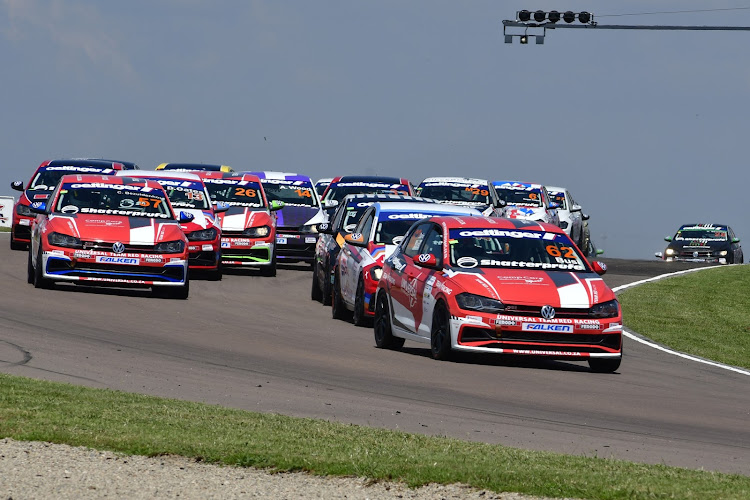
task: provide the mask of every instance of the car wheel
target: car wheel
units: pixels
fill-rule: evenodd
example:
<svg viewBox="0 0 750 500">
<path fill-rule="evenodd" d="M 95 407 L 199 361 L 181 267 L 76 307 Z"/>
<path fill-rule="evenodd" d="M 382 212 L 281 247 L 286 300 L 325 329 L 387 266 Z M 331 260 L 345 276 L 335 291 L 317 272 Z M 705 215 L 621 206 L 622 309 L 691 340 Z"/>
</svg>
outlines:
<svg viewBox="0 0 750 500">
<path fill-rule="evenodd" d="M 221 281 L 223 277 L 223 270 L 220 258 L 217 265 L 217 266 L 215 270 L 209 271 L 208 276 L 208 280 L 213 281 Z"/>
<path fill-rule="evenodd" d="M 26 250 L 29 246 L 28 244 L 16 242 L 14 238 L 13 232 L 11 232 L 10 237 L 10 249 L 13 250 Z"/>
<path fill-rule="evenodd" d="M 271 260 L 270 265 L 261 267 L 261 275 L 267 277 L 275 277 L 277 274 L 276 255 L 275 250 Z"/>
<path fill-rule="evenodd" d="M 330 280 L 331 273 L 329 265 L 324 266 L 324 279 L 322 282 L 322 301 L 323 305 L 328 306 L 332 306 L 332 295 L 331 278 Z"/>
<path fill-rule="evenodd" d="M 598 373 L 611 373 L 616 371 L 619 367 L 621 363 L 621 357 L 615 359 L 607 358 L 603 359 L 601 358 L 589 358 L 588 363 L 592 371 Z"/>
<path fill-rule="evenodd" d="M 447 309 L 443 302 L 438 302 L 435 309 L 433 316 L 431 334 L 431 352 L 433 359 L 440 360 L 450 360 L 452 353 L 449 317 Z"/>
<path fill-rule="evenodd" d="M 375 343 L 378 348 L 399 350 L 404 344 L 405 339 L 393 336 L 392 331 L 390 314 L 387 296 L 386 292 L 381 292 L 377 297 L 375 312 L 374 327 L 374 333 Z"/>
<path fill-rule="evenodd" d="M 32 259 L 31 250 L 28 251 L 27 276 L 27 283 L 32 284 L 33 284 L 34 280 L 34 269 L 32 263 Z"/>
<path fill-rule="evenodd" d="M 39 248 L 37 255 L 37 264 L 34 269 L 33 282 L 35 288 L 47 289 L 52 288 L 53 282 L 43 276 L 43 272 L 42 268 L 43 266 L 42 249 L 40 243 Z"/>
<path fill-rule="evenodd" d="M 333 319 L 345 319 L 347 309 L 343 302 L 341 295 L 340 286 L 340 281 L 337 273 L 335 276 L 334 283 L 332 289 L 332 298 L 331 311 Z"/>
<path fill-rule="evenodd" d="M 369 326 L 369 319 L 366 315 L 365 308 L 364 285 L 362 277 L 360 277 L 357 287 L 355 298 L 353 317 L 353 322 L 355 326 L 360 326 L 365 327 Z"/>
<path fill-rule="evenodd" d="M 313 263 L 313 271 L 311 291 L 311 299 L 315 301 L 322 301 L 323 297 L 318 276 L 318 268 L 317 263 Z"/>
</svg>

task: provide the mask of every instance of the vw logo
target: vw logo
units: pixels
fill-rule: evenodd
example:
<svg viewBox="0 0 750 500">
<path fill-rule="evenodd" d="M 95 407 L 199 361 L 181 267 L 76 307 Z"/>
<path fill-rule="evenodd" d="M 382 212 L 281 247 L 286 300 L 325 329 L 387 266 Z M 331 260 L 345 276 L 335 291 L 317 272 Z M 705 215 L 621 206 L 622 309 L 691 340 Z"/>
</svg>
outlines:
<svg viewBox="0 0 750 500">
<path fill-rule="evenodd" d="M 424 263 L 428 262 L 430 258 L 430 254 L 420 254 L 418 258 L 419 262 Z"/>
<path fill-rule="evenodd" d="M 698 251 L 694 251 L 692 255 L 693 255 L 694 258 L 697 258 L 699 256 L 699 252 Z"/>
<path fill-rule="evenodd" d="M 541 308 L 541 316 L 545 319 L 552 320 L 555 316 L 555 309 L 548 305 L 546 305 Z"/>
<path fill-rule="evenodd" d="M 122 253 L 125 251 L 125 247 L 123 243 L 121 242 L 117 242 L 113 244 L 112 248 L 113 252 L 118 253 Z"/>
</svg>

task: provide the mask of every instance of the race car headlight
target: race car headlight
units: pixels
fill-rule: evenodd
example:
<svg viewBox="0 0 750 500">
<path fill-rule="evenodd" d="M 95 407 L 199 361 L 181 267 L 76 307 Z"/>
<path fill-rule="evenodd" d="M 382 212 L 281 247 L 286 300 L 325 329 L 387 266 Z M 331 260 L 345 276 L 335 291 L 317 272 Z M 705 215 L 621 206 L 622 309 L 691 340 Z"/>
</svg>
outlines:
<svg viewBox="0 0 750 500">
<path fill-rule="evenodd" d="M 670 256 L 675 254 L 675 250 L 671 248 L 667 248 L 665 252 L 665 256 L 666 255 Z"/>
<path fill-rule="evenodd" d="M 18 215 L 30 217 L 34 217 L 35 215 L 31 210 L 29 206 L 19 203 L 16 208 L 16 212 Z"/>
<path fill-rule="evenodd" d="M 317 224 L 310 224 L 308 225 L 303 225 L 301 228 L 301 232 L 304 233 L 311 233 L 316 234 L 318 233 Z"/>
<path fill-rule="evenodd" d="M 719 255 L 722 256 L 726 256 L 728 252 L 727 250 L 723 250 L 719 252 Z"/>
<path fill-rule="evenodd" d="M 49 244 L 55 246 L 71 248 L 82 248 L 82 243 L 80 239 L 72 236 L 60 233 L 54 232 L 49 235 L 47 239 Z"/>
<path fill-rule="evenodd" d="M 499 300 L 468 293 L 461 293 L 456 296 L 456 301 L 460 309 L 477 311 L 489 313 L 498 313 L 504 311 L 504 304 Z"/>
<path fill-rule="evenodd" d="M 217 228 L 208 228 L 208 229 L 196 231 L 186 234 L 188 240 L 193 241 L 209 241 L 215 239 L 218 233 Z"/>
<path fill-rule="evenodd" d="M 374 266 L 370 271 L 370 277 L 375 281 L 379 281 L 382 275 L 382 268 L 378 266 Z"/>
<path fill-rule="evenodd" d="M 270 226 L 260 226 L 256 227 L 252 227 L 247 229 L 242 233 L 246 236 L 251 237 L 265 237 L 269 235 L 271 230 Z"/>
<path fill-rule="evenodd" d="M 607 318 L 616 317 L 619 311 L 618 304 L 617 300 L 612 300 L 607 302 L 595 305 L 590 309 L 589 314 L 590 317 L 601 318 Z"/>
<path fill-rule="evenodd" d="M 157 244 L 154 248 L 156 252 L 163 253 L 182 253 L 185 247 L 185 243 L 181 240 L 177 240 L 175 241 L 165 242 Z"/>
</svg>

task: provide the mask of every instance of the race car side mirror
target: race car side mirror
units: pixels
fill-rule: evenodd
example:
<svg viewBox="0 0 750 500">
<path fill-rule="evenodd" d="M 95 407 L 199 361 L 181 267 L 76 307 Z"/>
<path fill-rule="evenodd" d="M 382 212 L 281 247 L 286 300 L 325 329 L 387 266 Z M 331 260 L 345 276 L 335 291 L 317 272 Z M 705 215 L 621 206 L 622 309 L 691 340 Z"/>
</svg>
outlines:
<svg viewBox="0 0 750 500">
<path fill-rule="evenodd" d="M 431 254 L 417 254 L 412 259 L 415 265 L 422 267 L 425 267 L 434 269 L 438 267 L 437 259 L 435 255 Z"/>
<path fill-rule="evenodd" d="M 670 236 L 666 236 L 664 239 L 665 241 L 670 242 L 672 241 L 672 237 Z"/>
<path fill-rule="evenodd" d="M 333 228 L 332 227 L 330 223 L 320 223 L 316 225 L 315 225 L 317 232 L 325 234 L 334 234 Z"/>
<path fill-rule="evenodd" d="M 280 200 L 272 200 L 270 206 L 270 210 L 273 211 L 277 211 L 281 209 L 285 206 L 284 202 Z"/>
<path fill-rule="evenodd" d="M 607 268 L 606 264 L 600 261 L 593 261 L 592 264 L 593 271 L 597 273 L 595 274 L 601 275 L 605 274 L 607 270 Z"/>
<path fill-rule="evenodd" d="M 590 215 L 586 214 L 582 214 L 582 220 L 586 221 L 590 219 Z"/>
<path fill-rule="evenodd" d="M 347 234 L 344 238 L 346 242 L 352 245 L 359 247 L 367 247 L 367 240 L 366 242 L 363 233 L 353 233 L 351 234 Z"/>
<path fill-rule="evenodd" d="M 732 241 L 732 243 L 739 243 L 740 241 L 740 239 L 738 238 L 733 238 Z"/>
<path fill-rule="evenodd" d="M 11 184 L 11 188 L 18 191 L 23 191 L 23 181 L 13 181 Z"/>
<path fill-rule="evenodd" d="M 330 209 L 335 207 L 339 205 L 339 202 L 336 200 L 325 200 L 322 205 L 324 209 Z"/>
<path fill-rule="evenodd" d="M 230 206 L 227 202 L 220 201 L 222 202 L 216 202 L 213 209 L 214 213 L 219 213 L 229 211 L 227 210 L 231 207 Z"/>
<path fill-rule="evenodd" d="M 497 200 L 494 206 L 497 208 L 503 208 L 508 204 L 503 200 Z"/>
<path fill-rule="evenodd" d="M 47 207 L 46 202 L 38 201 L 37 202 L 33 202 L 29 207 L 29 208 L 33 213 L 40 214 L 46 214 L 47 212 Z"/>
<path fill-rule="evenodd" d="M 558 209 L 560 206 L 560 204 L 556 202 L 551 202 L 548 207 L 550 209 Z"/>
<path fill-rule="evenodd" d="M 581 206 L 576 204 L 577 205 L 572 205 L 570 209 L 571 212 L 575 212 L 583 210 Z"/>
<path fill-rule="evenodd" d="M 658 251 L 656 252 L 655 253 L 655 257 L 662 259 L 663 259 L 663 252 L 659 251 Z"/>
<path fill-rule="evenodd" d="M 193 214 L 184 211 L 180 211 L 178 221 L 181 224 L 192 222 L 194 218 Z"/>
</svg>

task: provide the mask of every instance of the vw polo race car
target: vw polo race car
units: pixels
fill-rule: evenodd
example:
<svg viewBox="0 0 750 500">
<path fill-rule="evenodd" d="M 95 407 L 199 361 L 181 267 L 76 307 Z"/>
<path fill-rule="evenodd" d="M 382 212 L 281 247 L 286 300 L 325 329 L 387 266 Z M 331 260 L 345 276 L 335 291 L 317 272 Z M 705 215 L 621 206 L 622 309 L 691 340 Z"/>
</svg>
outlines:
<svg viewBox="0 0 750 500">
<path fill-rule="evenodd" d="M 479 210 L 484 216 L 503 216 L 505 203 L 499 197 L 494 186 L 488 180 L 458 177 L 432 177 L 424 179 L 416 189 L 417 194 L 421 196 L 434 199 L 441 203 L 470 207 Z"/>
<path fill-rule="evenodd" d="M 680 227 L 673 237 L 665 236 L 665 241 L 670 242 L 664 252 L 657 252 L 655 256 L 667 261 L 682 261 L 727 264 L 742 264 L 744 260 L 743 252 L 740 244 L 740 240 L 729 226 L 716 224 L 687 224 Z"/>
<path fill-rule="evenodd" d="M 558 204 L 557 210 L 560 222 L 559 225 L 578 246 L 581 250 L 586 251 L 585 222 L 589 219 L 589 215 L 583 213 L 582 208 L 573 198 L 569 191 L 565 188 L 549 186 L 545 186 L 548 192 L 551 201 Z"/>
<path fill-rule="evenodd" d="M 320 301 L 327 306 L 331 305 L 332 294 L 333 274 L 340 249 L 344 243 L 344 235 L 354 231 L 361 217 L 367 208 L 376 202 L 384 203 L 399 202 L 436 203 L 435 200 L 408 195 L 371 193 L 369 194 L 361 194 L 347 195 L 337 207 L 335 212 L 330 221 L 318 225 L 319 236 L 316 244 L 313 267 L 311 295 L 312 300 Z"/>
<path fill-rule="evenodd" d="M 376 345 L 381 348 L 399 348 L 408 340 L 429 344 L 434 359 L 449 359 L 455 351 L 523 355 L 587 361 L 593 372 L 612 372 L 619 368 L 622 356 L 622 313 L 615 295 L 599 276 L 607 270 L 603 263 L 587 261 L 567 235 L 557 226 L 512 219 L 476 217 L 436 217 L 414 225 L 390 257 L 385 260 L 375 299 L 374 333 Z"/>
<path fill-rule="evenodd" d="M 312 263 L 314 259 L 316 245 L 318 238 L 317 225 L 325 221 L 326 216 L 321 207 L 320 200 L 309 176 L 293 173 L 263 171 L 261 172 L 245 172 L 259 177 L 267 197 L 272 201 L 276 200 L 284 203 L 283 208 L 276 212 L 277 218 L 276 245 L 277 258 L 289 262 L 298 261 Z"/>
<path fill-rule="evenodd" d="M 77 159 L 65 159 L 49 160 L 41 163 L 37 168 L 25 188 L 22 181 L 15 181 L 10 184 L 13 189 L 22 192 L 14 206 L 10 239 L 10 248 L 14 250 L 24 250 L 28 247 L 31 231 L 31 224 L 37 215 L 29 209 L 32 203 L 40 201 L 46 201 L 59 180 L 64 175 L 70 173 L 108 174 L 114 174 L 125 167 L 123 162 L 95 159 Z"/>
<path fill-rule="evenodd" d="M 390 193 L 395 194 L 414 195 L 414 189 L 412 183 L 406 179 L 402 178 L 376 176 L 340 176 L 334 178 L 330 183 L 321 197 L 323 207 L 329 221 L 336 207 L 343 199 L 346 195 L 353 194 L 378 193 L 385 194 Z"/>
<path fill-rule="evenodd" d="M 30 208 L 38 215 L 32 227 L 28 264 L 28 281 L 38 288 L 49 288 L 56 282 L 71 282 L 89 285 L 134 286 L 151 287 L 155 296 L 187 299 L 189 291 L 187 239 L 179 226 L 192 220 L 189 214 L 181 213 L 177 221 L 162 185 L 152 180 L 104 175 L 70 174 L 62 177 L 47 201 L 34 202 Z"/>
<path fill-rule="evenodd" d="M 213 280 L 218 280 L 222 279 L 221 258 L 221 226 L 216 214 L 228 210 L 226 205 L 216 208 L 212 205 L 210 195 L 202 179 L 194 173 L 174 170 L 150 171 L 140 170 L 136 172 L 128 171 L 120 171 L 116 175 L 142 179 L 153 179 L 165 189 L 173 209 L 188 213 L 194 218 L 181 226 L 189 242 L 188 248 L 189 256 L 189 269 L 201 272 Z"/>
<path fill-rule="evenodd" d="M 545 187 L 539 184 L 509 181 L 494 181 L 494 185 L 500 198 L 506 203 L 506 207 L 504 216 L 513 219 L 520 219 L 553 224 L 559 227 L 560 221 L 557 210 L 558 204 L 552 201 Z"/>
<path fill-rule="evenodd" d="M 274 212 L 283 207 L 283 202 L 275 201 L 269 202 L 258 177 L 254 175 L 211 171 L 197 172 L 203 180 L 215 205 L 223 201 L 229 206 L 226 211 L 218 214 L 222 233 L 221 237 L 222 265 L 258 268 L 263 276 L 276 276 L 276 250 L 275 249 L 276 219 Z"/>
<path fill-rule="evenodd" d="M 420 220 L 443 215 L 481 216 L 479 211 L 470 207 L 464 207 L 433 203 L 392 202 L 383 204 L 376 202 L 365 211 L 354 232 L 345 237 L 346 242 L 342 248 L 337 261 L 333 286 L 332 317 L 341 320 L 348 311 L 352 311 L 354 324 L 358 326 L 364 326 L 374 315 L 371 298 L 376 290 L 382 271 L 383 261 L 393 252 L 413 223 Z"/>
</svg>

